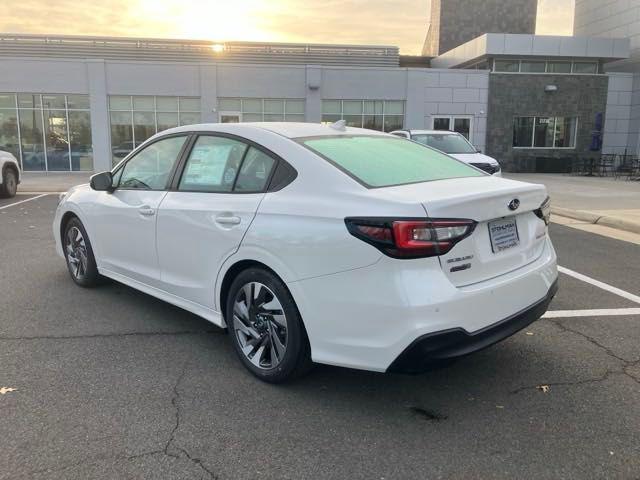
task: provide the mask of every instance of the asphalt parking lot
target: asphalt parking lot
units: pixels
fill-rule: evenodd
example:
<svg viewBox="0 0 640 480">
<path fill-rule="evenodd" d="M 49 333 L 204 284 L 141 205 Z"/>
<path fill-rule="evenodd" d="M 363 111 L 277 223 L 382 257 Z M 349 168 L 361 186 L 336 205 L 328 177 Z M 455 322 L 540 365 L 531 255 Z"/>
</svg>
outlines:
<svg viewBox="0 0 640 480">
<path fill-rule="evenodd" d="M 0 201 L 0 390 L 0 479 L 94 479 L 135 478 L 166 479 L 334 479 L 605 478 L 640 479 L 640 310 L 640 246 L 553 224 L 550 231 L 562 266 L 572 275 L 561 273 L 560 290 L 549 309 L 555 312 L 502 343 L 459 361 L 450 367 L 415 376 L 380 374 L 319 366 L 306 379 L 281 387 L 260 383 L 242 367 L 224 333 L 202 319 L 112 281 L 92 291 L 76 287 L 69 278 L 63 261 L 54 254 L 51 223 L 58 196 L 52 194 L 18 204 L 29 195 Z M 627 292 L 626 296 L 577 278 L 573 271 Z"/>
</svg>

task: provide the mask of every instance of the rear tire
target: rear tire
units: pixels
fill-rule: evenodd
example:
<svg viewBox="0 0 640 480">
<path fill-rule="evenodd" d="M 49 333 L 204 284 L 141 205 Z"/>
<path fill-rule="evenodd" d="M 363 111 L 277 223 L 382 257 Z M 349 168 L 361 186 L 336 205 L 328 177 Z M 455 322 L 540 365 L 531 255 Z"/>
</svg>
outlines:
<svg viewBox="0 0 640 480">
<path fill-rule="evenodd" d="M 300 314 L 290 293 L 282 281 L 270 271 L 260 268 L 251 268 L 241 272 L 233 281 L 228 293 L 225 318 L 234 348 L 244 366 L 254 375 L 265 382 L 278 383 L 289 381 L 307 373 L 312 367 L 309 342 Z"/>
<path fill-rule="evenodd" d="M 100 278 L 89 238 L 81 221 L 76 217 L 69 220 L 66 224 L 62 238 L 62 246 L 69 273 L 72 279 L 77 285 L 87 288 L 96 286 L 99 282 Z"/>
<path fill-rule="evenodd" d="M 3 181 L 1 186 L 0 184 L 0 196 L 7 198 L 15 197 L 17 190 L 17 181 L 18 181 L 16 172 L 10 167 L 4 170 L 3 175 Z"/>
</svg>

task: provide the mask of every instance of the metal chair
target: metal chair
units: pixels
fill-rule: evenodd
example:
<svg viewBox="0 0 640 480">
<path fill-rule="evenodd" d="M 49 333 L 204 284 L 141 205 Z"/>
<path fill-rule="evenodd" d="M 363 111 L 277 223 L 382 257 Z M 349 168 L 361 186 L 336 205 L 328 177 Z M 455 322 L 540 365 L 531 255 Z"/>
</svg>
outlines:
<svg viewBox="0 0 640 480">
<path fill-rule="evenodd" d="M 596 168 L 598 176 L 608 176 L 614 174 L 614 170 L 615 160 L 616 154 L 602 154 L 600 160 L 600 161 L 596 163 Z"/>
<path fill-rule="evenodd" d="M 622 177 L 626 176 L 628 181 L 632 175 L 637 159 L 630 155 L 619 155 L 617 163 L 614 170 L 614 177 L 616 180 Z"/>
</svg>

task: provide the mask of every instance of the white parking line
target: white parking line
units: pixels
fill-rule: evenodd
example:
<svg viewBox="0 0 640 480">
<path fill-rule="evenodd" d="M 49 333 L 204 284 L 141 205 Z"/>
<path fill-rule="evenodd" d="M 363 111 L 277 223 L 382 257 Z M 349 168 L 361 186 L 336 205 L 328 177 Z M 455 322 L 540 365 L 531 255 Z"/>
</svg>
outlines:
<svg viewBox="0 0 640 480">
<path fill-rule="evenodd" d="M 4 209 L 27 202 L 49 195 L 49 193 L 43 193 L 43 194 L 33 197 L 23 200 L 6 205 L 2 206 L 0 206 L 0 210 Z"/>
<path fill-rule="evenodd" d="M 640 296 L 627 292 L 618 288 L 592 278 L 569 269 L 558 265 L 558 271 L 565 274 L 609 292 L 634 302 L 640 304 Z"/>
<path fill-rule="evenodd" d="M 640 315 L 640 308 L 619 308 L 615 309 L 602 309 L 580 310 L 567 310 L 547 311 L 542 318 L 558 318 L 581 317 L 617 316 L 634 315 Z"/>
</svg>

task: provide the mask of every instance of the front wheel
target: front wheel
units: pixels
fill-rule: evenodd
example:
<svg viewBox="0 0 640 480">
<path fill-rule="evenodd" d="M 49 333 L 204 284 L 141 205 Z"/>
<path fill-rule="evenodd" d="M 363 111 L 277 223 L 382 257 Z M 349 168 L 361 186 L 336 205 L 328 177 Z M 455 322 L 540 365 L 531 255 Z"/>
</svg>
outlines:
<svg viewBox="0 0 640 480">
<path fill-rule="evenodd" d="M 3 182 L 0 186 L 0 195 L 4 197 L 10 198 L 15 196 L 17 191 L 17 184 L 18 182 L 17 175 L 13 169 L 7 168 L 3 175 Z"/>
<path fill-rule="evenodd" d="M 312 365 L 309 344 L 299 312 L 291 295 L 282 281 L 271 272 L 260 268 L 251 268 L 240 273 L 235 279 L 230 288 L 226 308 L 226 320 L 234 348 L 245 367 L 261 380 L 272 383 L 279 383 L 293 379 L 307 372 Z"/>
<path fill-rule="evenodd" d="M 96 263 L 90 241 L 82 223 L 76 216 L 68 221 L 65 227 L 62 240 L 65 258 L 70 275 L 73 281 L 80 286 L 85 287 L 92 287 L 98 284 L 100 276 L 98 272 Z"/>
</svg>

